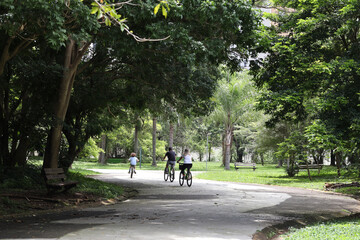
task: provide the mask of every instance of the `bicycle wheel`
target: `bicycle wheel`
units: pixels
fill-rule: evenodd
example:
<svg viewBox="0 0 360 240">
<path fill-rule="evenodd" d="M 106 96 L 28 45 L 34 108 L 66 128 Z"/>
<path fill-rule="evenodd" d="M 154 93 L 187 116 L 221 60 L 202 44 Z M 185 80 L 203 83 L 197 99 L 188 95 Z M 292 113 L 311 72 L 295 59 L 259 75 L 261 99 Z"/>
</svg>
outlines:
<svg viewBox="0 0 360 240">
<path fill-rule="evenodd" d="M 179 182 L 180 186 L 183 186 L 184 182 L 184 173 L 182 172 L 180 172 L 179 177 Z"/>
<path fill-rule="evenodd" d="M 192 183 L 192 175 L 190 171 L 187 173 L 187 183 L 188 187 L 191 187 Z"/>
<path fill-rule="evenodd" d="M 132 178 L 133 177 L 134 169 L 135 168 L 131 167 L 130 177 Z"/>
<path fill-rule="evenodd" d="M 168 173 L 167 169 L 168 170 L 169 169 L 165 168 L 164 173 L 164 180 L 167 181 L 169 176 Z"/>
<path fill-rule="evenodd" d="M 175 171 L 173 166 L 170 171 L 170 181 L 173 182 L 175 177 Z"/>
</svg>

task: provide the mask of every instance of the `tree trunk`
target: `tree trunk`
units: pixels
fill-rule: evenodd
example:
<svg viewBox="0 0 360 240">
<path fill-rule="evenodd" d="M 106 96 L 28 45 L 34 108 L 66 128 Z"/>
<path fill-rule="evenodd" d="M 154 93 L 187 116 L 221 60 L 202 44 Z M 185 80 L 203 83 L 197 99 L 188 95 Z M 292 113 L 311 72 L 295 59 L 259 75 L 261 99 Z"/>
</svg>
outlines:
<svg viewBox="0 0 360 240">
<path fill-rule="evenodd" d="M 210 163 L 211 159 L 211 144 L 209 144 L 208 149 L 208 160 Z"/>
<path fill-rule="evenodd" d="M 262 153 L 260 153 L 260 157 L 262 166 L 264 166 L 264 154 Z"/>
<path fill-rule="evenodd" d="M 355 164 L 356 160 L 356 155 L 354 154 L 350 154 L 348 158 L 348 160 L 351 164 Z"/>
<path fill-rule="evenodd" d="M 226 157 L 225 150 L 225 133 L 223 133 L 222 138 L 222 166 L 225 166 Z"/>
<path fill-rule="evenodd" d="M 331 149 L 330 160 L 331 163 L 329 164 L 332 166 L 336 166 L 335 154 L 334 153 L 333 149 Z"/>
<path fill-rule="evenodd" d="M 6 84 L 4 84 L 0 85 L 0 118 L 1 116 L 0 123 L 0 156 L 1 160 L 0 163 L 1 163 L 6 166 L 10 167 L 15 164 L 13 163 L 11 157 L 10 159 L 9 144 L 10 135 L 9 130 L 9 120 L 10 116 L 9 103 L 9 88 L 4 85 L 9 85 L 10 81 L 10 76 L 8 73 L 7 76 L 4 76 L 4 81 L 6 81 Z"/>
<path fill-rule="evenodd" d="M 310 181 L 312 181 L 312 180 L 309 167 L 308 165 L 308 161 L 306 159 L 305 164 L 306 162 L 308 176 Z"/>
<path fill-rule="evenodd" d="M 337 174 L 339 178 L 341 175 L 341 166 L 342 156 L 341 156 L 342 154 L 340 152 L 336 151 L 335 156 L 337 170 Z"/>
<path fill-rule="evenodd" d="M 19 144 L 15 152 L 14 157 L 14 162 L 15 162 L 20 166 L 25 166 L 27 161 L 27 153 L 29 142 L 29 138 L 25 136 L 26 137 L 21 137 Z"/>
<path fill-rule="evenodd" d="M 0 139 L 0 151 L 1 157 L 0 155 L 1 160 L 0 163 L 1 163 L 6 166 L 11 166 L 11 161 L 8 147 L 9 145 L 9 137 L 8 120 L 7 122 L 6 118 L 4 118 L 0 120 L 2 120 L 2 124 L 1 128 L 2 128 Z"/>
<path fill-rule="evenodd" d="M 64 168 L 66 170 L 70 168 L 75 159 L 77 154 L 77 150 L 76 137 L 69 137 L 65 135 L 68 141 L 69 147 L 68 146 L 68 151 L 66 155 L 66 159 L 61 159 L 60 162 L 60 167 Z"/>
<path fill-rule="evenodd" d="M 100 153 L 98 162 L 101 164 L 106 164 L 106 141 L 107 137 L 104 133 L 101 137 L 101 139 L 100 148 L 103 149 L 104 152 L 102 152 Z"/>
<path fill-rule="evenodd" d="M 138 135 L 139 127 L 137 122 L 135 123 L 134 136 L 134 151 L 137 155 L 138 153 Z"/>
<path fill-rule="evenodd" d="M 226 129 L 225 140 L 225 170 L 230 170 L 230 163 L 231 153 L 232 131 L 231 127 L 229 127 Z"/>
<path fill-rule="evenodd" d="M 74 120 L 65 118 L 66 125 L 68 125 L 68 127 L 63 129 L 63 132 L 66 138 L 69 145 L 68 150 L 66 155 L 66 159 L 60 159 L 60 166 L 64 168 L 66 170 L 71 167 L 71 166 L 75 159 L 78 155 L 83 149 L 86 143 L 89 139 L 90 138 L 89 134 L 88 134 L 85 129 L 85 132 L 81 129 L 82 125 L 81 118 L 80 116 L 76 116 Z M 86 133 L 85 134 L 82 138 L 82 133 Z"/>
<path fill-rule="evenodd" d="M 57 168 L 58 166 L 59 153 L 61 141 L 63 124 L 65 118 L 69 103 L 77 68 L 80 62 L 82 57 L 91 43 L 87 43 L 79 52 L 78 47 L 74 40 L 70 38 L 67 43 L 65 52 L 65 56 L 63 68 L 63 76 L 59 85 L 59 90 L 57 98 L 54 108 L 54 118 L 50 132 L 48 136 L 46 152 L 45 151 L 43 167 L 46 168 Z"/>
<path fill-rule="evenodd" d="M 157 125 L 157 120 L 154 116 L 153 120 L 153 124 L 152 141 L 152 146 L 153 150 L 152 157 L 152 166 L 157 166 L 156 157 L 156 134 L 157 128 L 156 123 Z"/>
<path fill-rule="evenodd" d="M 235 148 L 236 146 L 237 160 L 235 161 L 239 162 L 243 162 L 243 157 L 245 149 L 241 147 L 241 142 L 240 140 L 236 140 L 236 138 L 234 138 Z"/>
<path fill-rule="evenodd" d="M 174 133 L 174 126 L 172 122 L 170 120 L 169 133 L 169 147 L 173 147 Z"/>
</svg>

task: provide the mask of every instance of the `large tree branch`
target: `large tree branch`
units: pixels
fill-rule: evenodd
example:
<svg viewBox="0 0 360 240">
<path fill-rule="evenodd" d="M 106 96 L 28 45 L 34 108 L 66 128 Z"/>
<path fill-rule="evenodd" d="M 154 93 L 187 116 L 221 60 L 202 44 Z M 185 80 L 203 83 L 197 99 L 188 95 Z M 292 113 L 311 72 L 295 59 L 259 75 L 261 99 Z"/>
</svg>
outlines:
<svg viewBox="0 0 360 240">
<path fill-rule="evenodd" d="M 23 50 L 31 44 L 34 40 L 33 38 L 29 39 L 23 39 L 15 48 L 11 53 L 10 55 L 9 53 L 9 59 L 13 58 L 15 56 L 21 51 Z"/>
</svg>

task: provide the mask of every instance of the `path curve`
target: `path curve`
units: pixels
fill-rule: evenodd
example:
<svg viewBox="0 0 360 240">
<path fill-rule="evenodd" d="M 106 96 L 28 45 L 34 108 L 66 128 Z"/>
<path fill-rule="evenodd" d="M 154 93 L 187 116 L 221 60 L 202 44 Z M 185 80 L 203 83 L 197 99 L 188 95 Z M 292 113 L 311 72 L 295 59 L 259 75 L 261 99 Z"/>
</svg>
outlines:
<svg viewBox="0 0 360 240">
<path fill-rule="evenodd" d="M 217 240 L 221 239 L 234 240 L 251 240 L 254 233 L 269 226 L 287 221 L 304 219 L 310 216 L 322 219 L 347 215 L 360 212 L 360 202 L 351 198 L 319 191 L 282 187 L 248 184 L 220 182 L 194 179 L 192 187 L 184 186 L 180 187 L 178 181 L 178 170 L 174 182 L 164 182 L 162 171 L 151 171 L 137 170 L 137 174 L 131 180 L 126 170 L 103 170 L 95 169 L 103 174 L 92 177 L 105 181 L 111 182 L 137 189 L 140 193 L 135 197 L 118 204 L 80 210 L 75 212 L 56 215 L 42 220 L 25 222 L 22 239 L 30 234 L 37 238 L 60 239 L 91 239 L 112 240 L 117 239 L 152 240 L 157 239 L 178 240 Z M 17 239 L 21 236 L 11 236 L 11 228 L 6 239 Z M 5 230 L 0 230 L 0 239 L 4 239 Z"/>
</svg>

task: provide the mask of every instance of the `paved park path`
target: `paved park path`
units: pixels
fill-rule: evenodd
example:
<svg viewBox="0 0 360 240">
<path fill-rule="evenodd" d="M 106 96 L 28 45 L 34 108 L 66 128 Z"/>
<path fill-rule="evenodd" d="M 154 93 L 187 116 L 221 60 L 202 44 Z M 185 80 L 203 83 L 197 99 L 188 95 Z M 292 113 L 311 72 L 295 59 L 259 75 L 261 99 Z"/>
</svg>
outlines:
<svg viewBox="0 0 360 240">
<path fill-rule="evenodd" d="M 217 240 L 221 239 L 234 240 L 251 240 L 253 234 L 266 227 L 288 221 L 301 220 L 307 217 L 327 218 L 341 216 L 360 212 L 360 206 L 359 201 L 343 196 L 316 191 L 282 187 L 209 181 L 194 179 L 192 187 L 183 186 L 179 187 L 177 170 L 175 182 L 164 182 L 162 171 L 146 171 L 138 170 L 136 175 L 131 180 L 126 170 L 95 170 L 104 174 L 93 177 L 101 180 L 120 184 L 139 190 L 138 195 L 119 204 L 46 215 L 23 219 L 21 223 L 0 223 L 0 239 L 64 239 L 73 240 L 77 239 L 122 240 L 132 239 L 137 240 Z"/>
</svg>

